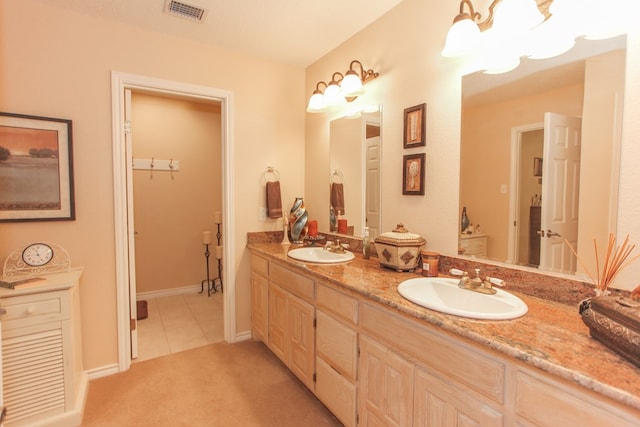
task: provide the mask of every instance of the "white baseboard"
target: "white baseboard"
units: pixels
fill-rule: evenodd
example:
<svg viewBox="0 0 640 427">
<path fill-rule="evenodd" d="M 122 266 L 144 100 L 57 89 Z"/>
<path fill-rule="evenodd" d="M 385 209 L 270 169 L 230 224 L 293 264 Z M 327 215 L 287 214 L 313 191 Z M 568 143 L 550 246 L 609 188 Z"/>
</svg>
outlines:
<svg viewBox="0 0 640 427">
<path fill-rule="evenodd" d="M 138 301 L 146 299 L 150 299 L 157 298 L 173 296 L 184 294 L 189 294 L 198 293 L 201 291 L 202 285 L 199 284 L 195 285 L 191 285 L 182 287 L 166 289 L 162 290 L 145 292 L 137 293 L 136 298 Z M 206 286 L 204 289 L 205 293 L 207 291 Z"/>
<path fill-rule="evenodd" d="M 235 342 L 237 342 L 249 340 L 252 338 L 252 335 L 251 331 L 247 331 L 240 333 L 236 334 L 236 338 Z"/>
<path fill-rule="evenodd" d="M 120 372 L 118 363 L 116 363 L 111 365 L 107 365 L 89 370 L 85 371 L 87 375 L 89 380 L 91 380 L 111 375 L 115 374 Z"/>
</svg>

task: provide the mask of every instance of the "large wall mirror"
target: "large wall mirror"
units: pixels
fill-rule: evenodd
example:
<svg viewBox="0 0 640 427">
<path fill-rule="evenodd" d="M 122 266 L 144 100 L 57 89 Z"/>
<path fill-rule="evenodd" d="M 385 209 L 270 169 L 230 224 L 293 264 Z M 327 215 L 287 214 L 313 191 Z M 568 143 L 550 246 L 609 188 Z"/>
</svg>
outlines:
<svg viewBox="0 0 640 427">
<path fill-rule="evenodd" d="M 381 217 L 380 177 L 381 159 L 381 109 L 375 112 L 362 113 L 333 120 L 330 123 L 329 177 L 330 193 L 329 208 L 326 212 L 329 216 L 330 231 L 355 236 L 363 236 L 364 226 L 369 227 L 370 235 L 373 239 L 379 233 Z M 338 218 L 346 220 L 347 230 L 338 230 Z"/>
<path fill-rule="evenodd" d="M 625 75 L 626 35 L 614 39 L 595 41 L 579 40 L 571 51 L 560 57 L 544 60 L 531 60 L 509 73 L 498 75 L 475 73 L 463 77 L 462 88 L 461 171 L 460 208 L 465 208 L 472 227 L 460 231 L 458 238 L 459 254 L 568 274 L 582 274 L 580 264 L 566 242 L 576 248 L 579 258 L 587 265 L 593 265 L 593 238 L 605 246 L 609 232 L 616 232 L 621 124 Z"/>
</svg>

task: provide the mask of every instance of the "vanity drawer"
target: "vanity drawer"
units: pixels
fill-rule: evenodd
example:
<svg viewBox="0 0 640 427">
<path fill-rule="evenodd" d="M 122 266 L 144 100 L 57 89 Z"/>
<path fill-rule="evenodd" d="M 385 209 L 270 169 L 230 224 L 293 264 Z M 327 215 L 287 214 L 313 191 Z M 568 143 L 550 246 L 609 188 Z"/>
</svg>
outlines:
<svg viewBox="0 0 640 427">
<path fill-rule="evenodd" d="M 276 264 L 271 263 L 270 267 L 269 276 L 270 281 L 308 302 L 313 303 L 314 295 L 314 281 L 293 272 Z"/>
<path fill-rule="evenodd" d="M 252 254 L 251 259 L 251 270 L 256 273 L 257 273 L 266 278 L 268 277 L 268 261 L 264 258 Z"/>
<path fill-rule="evenodd" d="M 318 284 L 316 291 L 316 306 L 324 311 L 333 315 L 343 321 L 355 326 L 358 322 L 358 300 L 328 287 Z"/>
<path fill-rule="evenodd" d="M 6 312 L 1 318 L 2 331 L 7 330 L 61 320 L 68 318 L 69 314 L 69 300 L 66 292 L 47 292 L 43 293 L 1 298 L 0 305 Z"/>
</svg>

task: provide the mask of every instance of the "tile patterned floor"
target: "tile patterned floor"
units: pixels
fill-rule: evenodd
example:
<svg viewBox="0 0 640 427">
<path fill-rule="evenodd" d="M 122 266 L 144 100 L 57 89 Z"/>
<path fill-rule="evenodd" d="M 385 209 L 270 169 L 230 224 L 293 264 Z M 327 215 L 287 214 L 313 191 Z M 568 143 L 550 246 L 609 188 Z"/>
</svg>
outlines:
<svg viewBox="0 0 640 427">
<path fill-rule="evenodd" d="M 223 296 L 221 292 L 217 292 L 209 296 L 205 293 L 184 294 L 173 296 L 147 299 L 148 305 L 148 317 L 138 321 L 138 349 L 139 357 L 134 361 L 141 361 L 206 345 L 224 340 L 223 316 Z"/>
</svg>

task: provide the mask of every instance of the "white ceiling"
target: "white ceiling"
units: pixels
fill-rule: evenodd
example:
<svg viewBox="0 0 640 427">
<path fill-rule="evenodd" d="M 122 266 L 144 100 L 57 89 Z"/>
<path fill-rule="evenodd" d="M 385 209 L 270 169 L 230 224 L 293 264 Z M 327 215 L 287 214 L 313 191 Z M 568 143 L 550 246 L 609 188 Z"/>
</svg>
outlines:
<svg viewBox="0 0 640 427">
<path fill-rule="evenodd" d="M 118 21 L 152 30 L 190 39 L 301 67 L 310 65 L 401 2 L 402 0 L 187 0 L 178 1 L 208 10 L 205 22 L 196 22 L 164 13 L 165 0 L 39 0 L 46 4 Z"/>
</svg>

